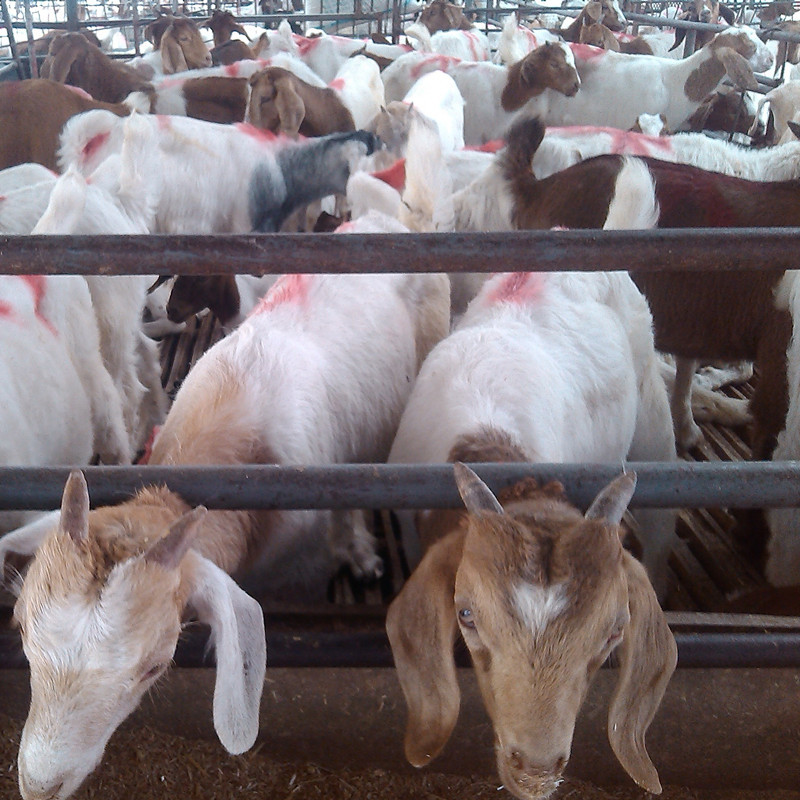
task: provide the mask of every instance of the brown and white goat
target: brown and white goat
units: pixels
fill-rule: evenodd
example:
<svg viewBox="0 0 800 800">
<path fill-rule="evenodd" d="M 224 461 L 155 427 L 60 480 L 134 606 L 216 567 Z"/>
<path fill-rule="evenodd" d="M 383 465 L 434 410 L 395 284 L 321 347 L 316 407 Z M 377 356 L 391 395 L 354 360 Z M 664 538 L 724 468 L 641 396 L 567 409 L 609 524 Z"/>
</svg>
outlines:
<svg viewBox="0 0 800 800">
<path fill-rule="evenodd" d="M 450 736 L 458 717 L 459 691 L 452 649 L 459 632 L 469 649 L 484 701 L 493 723 L 498 770 L 504 787 L 521 800 L 545 799 L 557 788 L 568 760 L 576 717 L 594 674 L 614 649 L 619 659 L 619 681 L 609 709 L 608 734 L 614 753 L 630 776 L 649 793 L 662 791 L 657 773 L 643 742 L 676 664 L 677 647 L 643 567 L 621 546 L 619 525 L 635 487 L 635 476 L 626 473 L 607 485 L 584 515 L 568 502 L 559 483 L 539 488 L 532 480 L 521 482 L 497 498 L 466 465 L 455 463 L 456 482 L 468 513 L 452 516 L 388 610 L 387 630 L 409 711 L 405 740 L 406 757 L 417 767 L 425 765 L 441 751 Z M 468 447 L 469 455 L 481 461 L 494 456 L 483 448 Z"/>
<path fill-rule="evenodd" d="M 105 109 L 119 116 L 127 116 L 132 109 L 126 104 L 113 104 L 94 100 L 81 90 L 69 87 L 51 80 L 36 79 L 3 83 L 0 87 L 0 169 L 28 162 L 39 163 L 53 170 L 58 167 L 56 154 L 59 146 L 59 134 L 66 121 L 78 113 L 94 109 Z"/>
<path fill-rule="evenodd" d="M 790 313 L 776 308 L 773 294 L 785 270 L 774 267 L 758 271 L 692 272 L 632 272 L 633 279 L 648 299 L 653 316 L 657 349 L 690 359 L 754 360 L 760 377 L 750 404 L 755 423 L 753 458 L 769 458 L 785 422 L 787 406 L 786 351 L 791 331 Z M 518 229 L 602 228 L 623 161 L 621 156 L 604 154 L 537 181 L 529 167 L 545 131 L 538 119 L 520 121 L 511 128 L 501 166 L 510 194 L 512 225 Z M 800 179 L 762 183 L 711 172 L 690 165 L 643 158 L 655 182 L 655 194 L 660 208 L 658 226 L 668 228 L 705 227 L 800 226 Z M 684 415 L 673 406 L 677 427 L 686 424 Z M 675 387 L 690 378 L 692 370 L 685 376 L 679 371 Z"/>
<path fill-rule="evenodd" d="M 607 26 L 600 22 L 583 25 L 580 30 L 578 42 L 598 47 L 602 49 L 631 54 L 653 55 L 653 50 L 646 40 L 639 36 L 617 37 Z"/>
<path fill-rule="evenodd" d="M 584 41 L 581 37 L 584 28 L 598 24 L 610 31 L 617 32 L 625 29 L 627 21 L 617 0 L 590 0 L 583 8 L 576 18 L 567 26 L 558 31 L 564 40 L 570 42 L 580 42 Z"/>
<path fill-rule="evenodd" d="M 202 38 L 197 25 L 192 19 L 186 17 L 163 15 L 147 27 L 145 32 L 148 39 L 153 43 L 154 51 L 143 56 L 133 59 L 128 63 L 149 80 L 158 74 L 171 74 L 211 66 L 212 62 L 210 52 Z"/>
<path fill-rule="evenodd" d="M 441 31 L 456 30 L 470 30 L 474 24 L 465 16 L 463 7 L 448 0 L 432 0 L 419 14 L 417 21 L 426 27 L 431 34 Z"/>
<path fill-rule="evenodd" d="M 153 86 L 133 69 L 125 64 L 113 60 L 79 33 L 65 33 L 53 39 L 46 60 L 42 66 L 41 77 L 81 88 L 95 99 L 111 103 L 121 103 L 131 92 L 138 91 L 152 94 Z"/>
<path fill-rule="evenodd" d="M 258 128 L 295 137 L 299 135 L 311 137 L 356 130 L 352 115 L 333 88 L 312 86 L 285 69 L 278 67 L 268 67 L 249 78 L 250 92 L 247 108 L 246 120 Z"/>
<path fill-rule="evenodd" d="M 200 27 L 207 27 L 212 31 L 214 44 L 217 47 L 231 40 L 232 34 L 235 32 L 242 34 L 249 42 L 252 39 L 246 30 L 230 11 L 224 11 L 219 8 L 215 8 L 210 18 L 204 22 L 200 23 Z"/>
</svg>

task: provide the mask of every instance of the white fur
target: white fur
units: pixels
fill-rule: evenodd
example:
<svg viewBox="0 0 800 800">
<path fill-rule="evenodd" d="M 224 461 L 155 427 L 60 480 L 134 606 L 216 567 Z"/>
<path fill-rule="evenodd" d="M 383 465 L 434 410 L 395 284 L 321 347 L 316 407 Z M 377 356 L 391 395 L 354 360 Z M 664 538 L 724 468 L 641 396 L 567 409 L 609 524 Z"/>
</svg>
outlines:
<svg viewBox="0 0 800 800">
<path fill-rule="evenodd" d="M 453 78 L 445 72 L 435 70 L 420 77 L 404 96 L 403 101 L 430 119 L 437 125 L 442 149 L 447 152 L 464 148 L 464 100 Z"/>
<path fill-rule="evenodd" d="M 564 584 L 558 584 L 545 586 L 529 583 L 523 583 L 512 587 L 511 597 L 523 623 L 534 636 L 544 630 L 551 621 L 559 616 L 568 606 L 568 600 Z"/>
</svg>

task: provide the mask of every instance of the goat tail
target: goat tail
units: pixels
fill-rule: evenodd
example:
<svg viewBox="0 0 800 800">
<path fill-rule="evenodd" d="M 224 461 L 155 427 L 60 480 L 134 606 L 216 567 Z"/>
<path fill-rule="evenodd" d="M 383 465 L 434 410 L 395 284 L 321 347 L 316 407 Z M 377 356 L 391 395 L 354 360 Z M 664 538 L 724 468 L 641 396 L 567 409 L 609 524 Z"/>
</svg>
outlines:
<svg viewBox="0 0 800 800">
<path fill-rule="evenodd" d="M 507 179 L 511 181 L 524 176 L 528 178 L 532 176 L 532 160 L 544 137 L 545 127 L 542 121 L 537 117 L 527 117 L 515 122 L 508 131 L 506 139 L 507 144 L 502 156 L 503 169 Z"/>
<path fill-rule="evenodd" d="M 607 230 L 628 230 L 650 229 L 656 227 L 659 219 L 659 207 L 656 197 L 654 180 L 645 162 L 638 158 L 624 157 L 617 177 L 613 196 L 610 203 L 605 223 L 603 227 Z"/>
</svg>

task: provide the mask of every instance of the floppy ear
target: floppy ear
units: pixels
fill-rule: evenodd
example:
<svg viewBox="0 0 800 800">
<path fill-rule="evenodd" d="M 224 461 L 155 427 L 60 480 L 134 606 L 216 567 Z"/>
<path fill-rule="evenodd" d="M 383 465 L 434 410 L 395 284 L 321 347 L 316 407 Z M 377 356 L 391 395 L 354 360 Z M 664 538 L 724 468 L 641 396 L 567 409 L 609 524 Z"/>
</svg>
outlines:
<svg viewBox="0 0 800 800">
<path fill-rule="evenodd" d="M 240 308 L 240 296 L 234 275 L 211 277 L 216 289 L 211 294 L 211 300 L 209 307 L 220 323 L 224 325 L 239 314 Z"/>
<path fill-rule="evenodd" d="M 276 97 L 274 102 L 280 118 L 280 131 L 293 138 L 297 137 L 302 123 L 305 117 L 305 107 L 302 99 L 295 89 L 291 78 L 275 80 Z"/>
<path fill-rule="evenodd" d="M 173 74 L 179 72 L 188 71 L 188 66 L 182 48 L 173 34 L 174 29 L 171 24 L 161 37 L 160 49 L 162 53 L 162 63 L 164 74 Z"/>
<path fill-rule="evenodd" d="M 398 675 L 408 708 L 408 719 L 405 737 L 405 753 L 409 762 L 417 767 L 424 766 L 440 752 L 450 737 L 458 716 L 460 700 L 453 650 L 457 629 L 454 601 L 455 579 L 463 548 L 465 532 L 458 531 L 448 535 L 430 548 L 389 608 L 386 625 Z"/>
<path fill-rule="evenodd" d="M 52 59 L 48 58 L 45 63 L 49 62 L 49 72 L 47 76 L 51 80 L 64 84 L 66 83 L 71 68 L 81 53 L 76 47 L 70 46 L 64 46 L 60 50 Z"/>
<path fill-rule="evenodd" d="M 630 620 L 623 633 L 623 638 L 615 651 L 619 661 L 619 680 L 611 700 L 608 721 L 608 734 L 611 745 L 620 763 L 636 783 L 648 792 L 661 793 L 661 787 L 657 772 L 647 753 L 644 742 L 646 732 L 658 708 L 677 662 L 677 647 L 643 566 L 627 552 L 623 552 L 624 563 L 628 584 Z"/>
<path fill-rule="evenodd" d="M 586 19 L 590 19 L 591 23 L 596 23 L 600 21 L 603 15 L 602 3 L 592 0 L 592 2 L 587 3 L 584 7 L 584 12 L 585 16 L 583 22 L 584 26 L 586 23 Z"/>
<path fill-rule="evenodd" d="M 754 91 L 758 89 L 758 84 L 751 67 L 747 60 L 733 49 L 726 47 L 721 47 L 716 50 L 716 55 L 724 67 L 727 75 L 738 89 L 745 90 Z"/>
<path fill-rule="evenodd" d="M 191 550 L 187 556 L 195 556 L 191 567 L 193 584 L 188 602 L 195 610 L 200 621 L 210 624 L 217 665 L 213 709 L 214 725 L 218 736 L 224 747 L 233 754 L 244 752 L 253 745 L 258 733 L 260 703 L 266 664 L 266 646 L 263 613 L 259 603 L 248 595 L 223 571 L 212 562 Z"/>
</svg>

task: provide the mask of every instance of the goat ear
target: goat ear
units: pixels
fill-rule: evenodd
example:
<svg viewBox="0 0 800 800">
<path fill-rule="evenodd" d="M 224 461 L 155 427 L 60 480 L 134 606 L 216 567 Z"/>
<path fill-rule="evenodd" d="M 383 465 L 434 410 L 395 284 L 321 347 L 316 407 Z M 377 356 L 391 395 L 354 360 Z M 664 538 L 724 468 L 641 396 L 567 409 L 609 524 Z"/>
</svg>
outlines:
<svg viewBox="0 0 800 800">
<path fill-rule="evenodd" d="M 161 38 L 160 48 L 162 55 L 162 64 L 164 74 L 174 74 L 178 72 L 188 71 L 188 66 L 183 51 L 173 34 L 173 26 L 169 26 Z"/>
<path fill-rule="evenodd" d="M 45 61 L 49 61 L 48 78 L 59 83 L 66 84 L 70 70 L 80 54 L 77 48 L 69 46 L 63 48 L 51 59 L 49 58 Z"/>
<path fill-rule="evenodd" d="M 494 494 L 478 476 L 475 472 L 461 462 L 454 462 L 454 473 L 457 487 L 467 509 L 471 513 L 478 513 L 484 511 L 491 511 L 496 513 L 503 514 L 504 510 Z"/>
<path fill-rule="evenodd" d="M 220 276 L 215 280 L 211 303 L 209 308 L 223 326 L 238 315 L 240 310 L 240 296 L 234 275 Z"/>
<path fill-rule="evenodd" d="M 281 132 L 296 139 L 305 116 L 305 106 L 303 100 L 295 90 L 290 78 L 274 82 L 277 93 L 275 103 L 280 119 Z"/>
<path fill-rule="evenodd" d="M 603 16 L 603 11 L 602 4 L 593 0 L 584 6 L 584 26 L 586 22 L 587 17 L 593 23 L 599 22 Z"/>
<path fill-rule="evenodd" d="M 159 564 L 167 569 L 176 569 L 191 545 L 200 523 L 207 513 L 207 509 L 203 506 L 198 506 L 191 511 L 183 515 L 171 525 L 167 534 L 161 539 L 156 541 L 145 554 L 144 558 L 147 563 Z"/>
<path fill-rule="evenodd" d="M 635 472 L 626 472 L 611 481 L 596 497 L 585 514 L 585 518 L 600 521 L 612 527 L 619 525 L 635 490 L 637 477 Z"/>
<path fill-rule="evenodd" d="M 266 645 L 263 614 L 260 604 L 248 595 L 223 571 L 208 559 L 195 555 L 192 572 L 193 585 L 188 602 L 195 610 L 200 621 L 210 625 L 217 663 L 213 710 L 214 726 L 221 743 L 231 754 L 243 753 L 252 746 L 258 734 L 260 701 L 266 665 Z"/>
<path fill-rule="evenodd" d="M 74 542 L 78 543 L 86 540 L 88 536 L 89 499 L 87 483 L 81 470 L 73 470 L 68 477 L 62 497 L 61 512 L 59 523 L 60 531 L 69 535 Z"/>
<path fill-rule="evenodd" d="M 386 627 L 398 675 L 408 708 L 408 719 L 405 737 L 405 755 L 413 766 L 422 767 L 438 755 L 448 740 L 457 721 L 460 703 L 453 648 L 457 632 L 454 598 L 456 572 L 461 559 L 465 533 L 458 530 L 432 545 L 388 609 Z"/>
<path fill-rule="evenodd" d="M 730 47 L 721 47 L 716 50 L 717 57 L 724 66 L 726 73 L 733 83 L 735 87 L 741 90 L 754 91 L 758 89 L 758 84 L 753 72 L 752 68 L 746 59 Z"/>
<path fill-rule="evenodd" d="M 619 663 L 619 680 L 611 700 L 608 721 L 608 735 L 611 746 L 620 763 L 636 783 L 647 791 L 656 794 L 662 792 L 657 772 L 649 757 L 644 744 L 646 732 L 659 706 L 677 662 L 677 646 L 643 566 L 626 551 L 623 555 L 628 584 L 630 619 L 616 652 Z"/>
<path fill-rule="evenodd" d="M 248 41 L 252 41 L 251 37 L 246 30 L 241 24 L 237 22 L 232 26 L 232 30 L 240 33 L 246 37 Z"/>
</svg>

